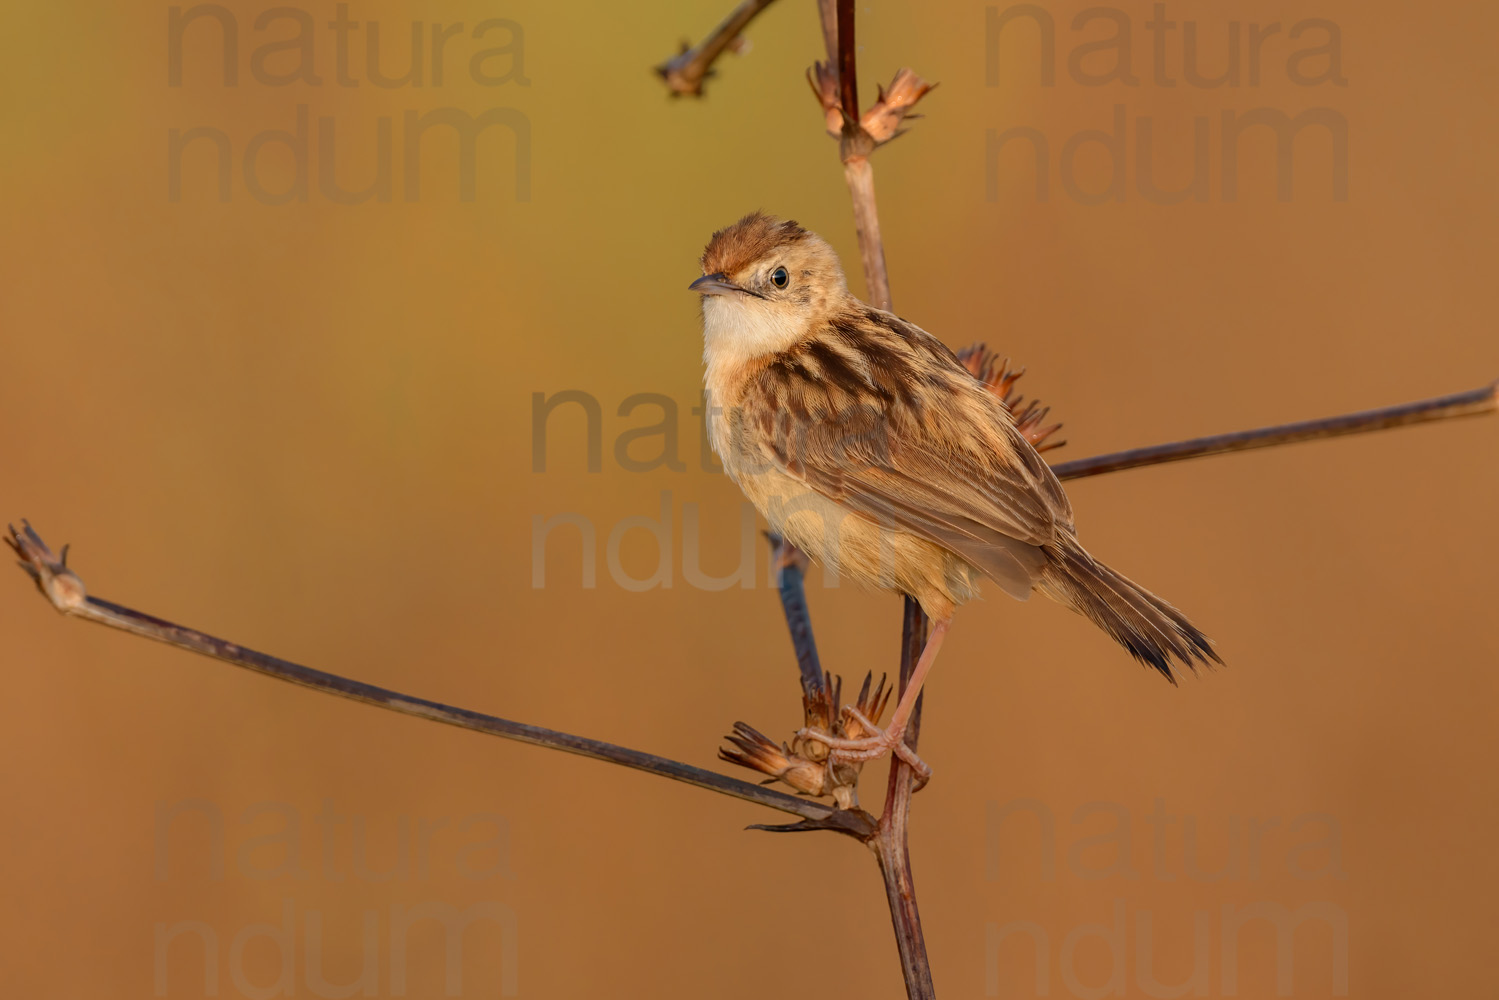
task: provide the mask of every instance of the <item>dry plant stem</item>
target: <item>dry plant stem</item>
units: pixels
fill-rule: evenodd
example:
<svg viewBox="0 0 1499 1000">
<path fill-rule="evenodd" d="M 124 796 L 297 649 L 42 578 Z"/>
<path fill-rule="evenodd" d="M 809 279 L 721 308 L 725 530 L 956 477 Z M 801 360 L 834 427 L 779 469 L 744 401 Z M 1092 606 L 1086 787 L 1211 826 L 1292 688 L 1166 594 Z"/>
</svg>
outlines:
<svg viewBox="0 0 1499 1000">
<path fill-rule="evenodd" d="M 1188 459 L 1361 433 L 1454 418 L 1492 413 L 1499 409 L 1499 381 L 1475 390 L 1378 409 L 1313 420 L 1199 438 L 1060 463 L 1051 467 L 1059 479 L 1067 480 Z"/>
<path fill-rule="evenodd" d="M 684 51 L 656 68 L 657 72 L 676 96 L 686 95 L 701 96 L 703 82 L 710 74 L 714 63 L 758 14 L 771 4 L 774 0 L 744 0 L 700 44 Z"/>
<path fill-rule="evenodd" d="M 829 49 L 829 61 L 838 71 L 839 95 L 844 121 L 844 133 L 840 145 L 840 154 L 851 198 L 868 300 L 878 308 L 889 311 L 893 308 L 875 197 L 872 167 L 868 156 L 874 146 L 862 132 L 860 108 L 858 104 L 854 9 L 854 0 L 836 0 L 835 30 L 836 46 Z M 824 7 L 825 40 L 831 40 L 826 34 L 825 3 Z"/>
<path fill-rule="evenodd" d="M 914 787 L 914 771 L 902 762 L 896 761 L 889 774 L 885 807 L 873 845 L 883 874 L 904 977 L 910 997 L 935 997 L 910 863 L 907 826 Z M 899 689 L 904 690 L 926 643 L 928 622 L 917 603 L 907 597 L 904 604 Z M 923 690 L 908 728 L 907 743 L 914 747 L 918 738 L 925 695 Z"/>
<path fill-rule="evenodd" d="M 903 692 L 908 684 L 929 638 L 929 621 L 915 600 L 908 597 L 903 600 L 902 642 L 897 692 Z M 893 809 L 903 802 L 907 803 L 914 790 L 915 771 L 907 767 L 892 767 L 889 778 L 884 817 L 890 817 Z M 919 741 L 923 706 L 926 693 L 924 689 L 919 695 L 906 731 L 906 744 L 915 750 Z"/>
<path fill-rule="evenodd" d="M 819 18 L 826 50 L 830 60 L 833 60 L 838 49 L 838 27 L 837 0 L 818 0 Z"/>
<path fill-rule="evenodd" d="M 861 117 L 857 94 L 855 0 L 835 0 L 834 37 L 837 43 L 836 50 L 829 50 L 829 60 L 837 69 L 840 88 L 840 100 L 846 123 L 858 123 Z M 830 39 L 825 32 L 825 43 Z"/>
<path fill-rule="evenodd" d="M 822 828 L 835 829 L 865 841 L 872 832 L 867 820 L 822 804 L 644 752 L 450 706 L 309 668 L 86 594 L 80 579 L 65 565 L 66 549 L 62 558 L 55 558 L 28 524 L 18 531 L 13 528 L 11 544 L 43 592 L 62 613 L 122 630 L 223 661 L 264 675 L 380 708 L 481 733 L 563 751 L 640 770 L 795 815 Z"/>
<path fill-rule="evenodd" d="M 803 691 L 809 697 L 818 696 L 823 692 L 826 682 L 816 645 L 804 585 L 807 557 L 774 534 L 768 536 L 772 549 L 772 555 L 777 571 L 777 586 L 788 631 L 792 641 L 799 669 Z"/>
<path fill-rule="evenodd" d="M 888 311 L 893 308 L 876 202 L 870 154 L 874 145 L 861 126 L 857 98 L 854 0 L 836 0 L 835 33 L 827 32 L 827 0 L 823 0 L 821 7 L 830 63 L 838 67 L 840 98 L 844 123 L 840 154 L 851 198 L 868 299 L 874 306 Z M 908 847 L 907 825 L 915 775 L 910 766 L 892 754 L 885 807 L 873 845 L 884 883 L 909 1000 L 934 1000 L 935 992 L 916 898 Z M 925 639 L 927 622 L 917 603 L 907 596 L 904 601 L 901 667 L 897 698 L 905 690 Z M 906 744 L 914 749 L 917 745 L 923 693 L 905 735 Z M 836 34 L 836 52 L 831 48 Z"/>
<path fill-rule="evenodd" d="M 886 873 L 884 880 L 908 996 L 912 998 L 936 998 L 921 919 L 918 909 L 909 856 L 907 821 L 909 814 L 909 780 L 906 780 L 905 801 L 897 802 L 892 810 L 887 802 L 886 815 L 881 821 L 873 844 L 882 873 Z M 909 774 L 909 766 L 898 769 Z"/>
<path fill-rule="evenodd" d="M 855 155 L 844 161 L 845 179 L 851 195 L 856 229 L 867 290 L 871 303 L 886 311 L 893 310 L 892 300 L 875 197 L 872 166 L 868 155 Z"/>
</svg>

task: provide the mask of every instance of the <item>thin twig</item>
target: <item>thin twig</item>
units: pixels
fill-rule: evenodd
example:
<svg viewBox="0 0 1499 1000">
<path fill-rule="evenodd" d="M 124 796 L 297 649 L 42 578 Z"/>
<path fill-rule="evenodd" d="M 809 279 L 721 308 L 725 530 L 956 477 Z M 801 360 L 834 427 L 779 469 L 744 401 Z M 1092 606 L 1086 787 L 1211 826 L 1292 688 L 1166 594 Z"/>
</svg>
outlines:
<svg viewBox="0 0 1499 1000">
<path fill-rule="evenodd" d="M 917 601 L 907 598 L 903 606 L 902 639 L 898 691 L 904 690 L 927 641 L 929 622 Z M 926 693 L 924 689 L 918 696 L 917 703 L 907 727 L 907 744 L 915 750 L 920 737 L 922 710 Z M 905 778 L 914 779 L 914 773 L 908 766 L 905 770 Z M 909 793 L 911 782 L 907 781 Z"/>
<path fill-rule="evenodd" d="M 817 649 L 804 587 L 805 571 L 809 561 L 806 555 L 777 535 L 769 534 L 773 560 L 777 574 L 777 586 L 784 614 L 798 664 L 804 696 L 810 699 L 822 700 L 826 693 L 826 679 Z"/>
<path fill-rule="evenodd" d="M 845 122 L 857 126 L 861 116 L 857 95 L 855 0 L 836 0 L 835 22 L 837 49 L 828 53 L 837 68 L 839 85 L 839 94 Z"/>
<path fill-rule="evenodd" d="M 702 96 L 703 81 L 714 74 L 713 65 L 726 49 L 734 45 L 741 33 L 758 14 L 771 4 L 774 0 L 743 0 L 705 40 L 695 47 L 682 46 L 684 51 L 655 68 L 675 96 Z"/>
<path fill-rule="evenodd" d="M 855 225 L 869 300 L 876 307 L 888 311 L 893 309 L 888 275 L 875 197 L 872 167 L 868 154 L 852 156 L 844 161 L 845 180 L 852 196 Z"/>
<path fill-rule="evenodd" d="M 838 29 L 837 0 L 818 0 L 819 18 L 823 36 L 825 50 L 828 54 L 831 61 L 838 50 Z"/>
<path fill-rule="evenodd" d="M 922 1000 L 936 997 L 913 879 L 908 846 L 909 784 L 907 780 L 907 788 L 880 822 L 877 835 L 872 843 L 883 875 L 908 996 Z"/>
<path fill-rule="evenodd" d="M 834 829 L 865 841 L 874 832 L 861 814 L 845 811 L 652 754 L 438 703 L 307 667 L 243 647 L 195 630 L 88 595 L 79 577 L 66 566 L 67 548 L 58 558 L 25 521 L 21 529 L 11 527 L 8 541 L 37 585 L 60 612 L 204 655 L 280 680 L 391 711 L 525 743 L 559 750 L 643 771 L 798 816 L 820 829 Z"/>
<path fill-rule="evenodd" d="M 893 307 L 875 196 L 872 168 L 869 157 L 877 144 L 862 124 L 857 97 L 856 43 L 853 0 L 836 0 L 836 52 L 827 29 L 827 3 L 821 5 L 830 66 L 837 67 L 837 90 L 842 120 L 840 155 L 850 193 L 868 298 L 872 305 L 888 311 Z M 911 767 L 892 754 L 885 809 L 873 844 L 883 879 L 909 1000 L 934 1000 L 935 993 L 914 886 L 907 839 L 907 826 L 915 776 Z M 898 695 L 905 690 L 925 637 L 927 623 L 918 603 L 906 596 L 903 607 L 903 639 Z M 919 733 L 920 702 L 904 739 L 914 750 Z M 819 87 L 826 111 L 827 96 Z"/>
<path fill-rule="evenodd" d="M 1492 413 L 1499 409 L 1499 381 L 1475 390 L 1388 407 L 1325 418 L 1199 438 L 1060 463 L 1051 467 L 1060 480 L 1068 480 L 1188 459 L 1361 433 L 1441 420 Z"/>
<path fill-rule="evenodd" d="M 907 826 L 915 783 L 914 771 L 897 758 L 889 773 L 885 806 L 873 844 L 883 875 L 905 981 L 910 997 L 934 997 L 934 987 L 915 890 L 909 855 Z M 899 690 L 904 690 L 926 641 L 928 622 L 917 601 L 907 598 L 904 603 Z M 925 695 L 924 690 L 919 697 L 908 727 L 907 743 L 914 749 L 918 740 Z"/>
<path fill-rule="evenodd" d="M 869 302 L 878 308 L 889 311 L 893 306 L 875 196 L 872 167 L 868 158 L 875 145 L 862 127 L 857 95 L 857 55 L 855 35 L 855 0 L 836 0 L 836 49 L 829 51 L 829 64 L 837 70 L 837 94 L 842 114 L 840 154 L 852 203 L 857 238 Z"/>
</svg>

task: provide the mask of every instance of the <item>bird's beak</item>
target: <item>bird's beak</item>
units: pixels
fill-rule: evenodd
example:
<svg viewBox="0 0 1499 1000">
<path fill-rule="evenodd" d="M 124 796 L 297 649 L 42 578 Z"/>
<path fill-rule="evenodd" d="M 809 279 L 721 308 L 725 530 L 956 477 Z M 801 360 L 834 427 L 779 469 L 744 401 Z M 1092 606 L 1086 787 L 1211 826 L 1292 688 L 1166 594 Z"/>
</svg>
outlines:
<svg viewBox="0 0 1499 1000">
<path fill-rule="evenodd" d="M 697 292 L 703 295 L 725 295 L 742 290 L 721 273 L 705 274 L 688 285 L 688 290 Z"/>
</svg>

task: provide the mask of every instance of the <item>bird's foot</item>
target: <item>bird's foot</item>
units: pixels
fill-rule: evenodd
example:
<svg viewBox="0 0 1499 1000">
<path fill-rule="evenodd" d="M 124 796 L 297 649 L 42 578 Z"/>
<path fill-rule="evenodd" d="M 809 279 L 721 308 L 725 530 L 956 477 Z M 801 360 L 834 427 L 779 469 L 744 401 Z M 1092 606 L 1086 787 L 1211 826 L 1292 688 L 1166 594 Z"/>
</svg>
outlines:
<svg viewBox="0 0 1499 1000">
<path fill-rule="evenodd" d="M 905 743 L 903 726 L 893 725 L 887 729 L 881 729 L 856 708 L 847 705 L 843 710 L 845 732 L 858 731 L 868 734 L 856 737 L 837 737 L 812 729 L 799 730 L 796 737 L 823 744 L 829 748 L 829 757 L 835 763 L 860 764 L 879 759 L 892 753 L 914 771 L 917 789 L 923 786 L 930 780 L 932 769 Z"/>
</svg>

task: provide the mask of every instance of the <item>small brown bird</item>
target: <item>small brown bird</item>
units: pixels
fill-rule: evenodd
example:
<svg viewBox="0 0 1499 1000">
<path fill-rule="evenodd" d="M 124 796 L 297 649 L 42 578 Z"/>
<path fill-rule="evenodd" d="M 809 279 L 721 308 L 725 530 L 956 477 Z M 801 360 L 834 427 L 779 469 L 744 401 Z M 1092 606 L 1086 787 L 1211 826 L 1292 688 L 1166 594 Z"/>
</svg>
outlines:
<svg viewBox="0 0 1499 1000">
<path fill-rule="evenodd" d="M 903 734 L 957 606 L 975 596 L 985 575 L 1021 601 L 1037 590 L 1092 619 L 1136 658 L 1174 681 L 1171 662 L 1218 661 L 1209 640 L 1175 608 L 1091 557 L 1077 541 L 1071 507 L 1058 479 L 1016 427 L 1009 409 L 977 380 L 937 338 L 893 314 L 871 307 L 849 293 L 837 255 L 824 240 L 795 223 L 756 213 L 714 234 L 701 258 L 703 275 L 688 287 L 702 295 L 710 439 L 726 470 L 775 530 L 841 577 L 914 597 L 932 621 L 930 637 L 887 729 L 860 720 L 874 736 L 850 741 L 807 732 L 849 761 L 869 760 L 894 751 L 925 775 L 929 771 L 904 744 Z"/>
</svg>

